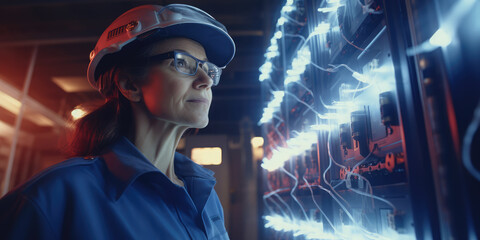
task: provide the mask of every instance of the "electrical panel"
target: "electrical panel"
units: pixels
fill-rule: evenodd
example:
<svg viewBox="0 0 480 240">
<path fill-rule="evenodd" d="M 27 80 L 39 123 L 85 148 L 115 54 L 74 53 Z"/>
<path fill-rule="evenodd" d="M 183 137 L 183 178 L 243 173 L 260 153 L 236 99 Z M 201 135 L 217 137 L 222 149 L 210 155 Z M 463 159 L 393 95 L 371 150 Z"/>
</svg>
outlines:
<svg viewBox="0 0 480 240">
<path fill-rule="evenodd" d="M 412 179 L 428 178 L 429 171 L 423 177 L 414 171 L 409 172 L 408 166 L 422 165 L 425 159 L 418 159 L 412 151 L 407 159 L 405 132 L 410 136 L 414 135 L 406 124 L 409 120 L 402 119 L 402 108 L 407 109 L 398 99 L 405 99 L 405 93 L 398 72 L 403 71 L 406 64 L 398 62 L 398 46 L 391 48 L 392 33 L 384 5 L 390 3 L 372 0 L 326 0 L 322 1 L 296 0 L 287 0 L 282 7 L 265 55 L 265 62 L 259 69 L 265 103 L 263 114 L 258 124 L 262 127 L 265 140 L 263 166 L 264 172 L 263 191 L 265 239 L 417 239 L 421 223 L 416 223 L 419 213 L 414 213 L 416 199 L 411 196 L 418 188 Z M 434 34 L 431 41 L 409 49 L 406 54 L 414 55 L 421 51 L 432 51 L 443 44 L 436 42 Z M 432 189 L 425 189 L 425 194 L 429 194 Z M 429 199 L 435 199 L 433 192 Z"/>
</svg>

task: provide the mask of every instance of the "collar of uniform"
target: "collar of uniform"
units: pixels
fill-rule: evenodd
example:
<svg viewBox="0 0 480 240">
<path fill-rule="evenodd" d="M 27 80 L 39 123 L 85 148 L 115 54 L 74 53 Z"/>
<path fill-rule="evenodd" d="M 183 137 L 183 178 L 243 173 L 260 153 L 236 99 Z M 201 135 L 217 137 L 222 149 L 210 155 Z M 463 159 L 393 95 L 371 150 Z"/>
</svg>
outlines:
<svg viewBox="0 0 480 240">
<path fill-rule="evenodd" d="M 210 196 L 216 181 L 213 176 L 214 172 L 203 167 L 195 163 L 187 157 L 179 153 L 175 153 L 175 172 L 179 178 L 180 178 L 184 181 L 185 187 L 191 198 L 196 208 L 197 212 L 202 212 L 206 203 Z"/>
<path fill-rule="evenodd" d="M 213 174 L 214 176 L 214 172 L 199 165 L 195 163 L 189 158 L 177 152 L 175 154 L 174 166 L 175 172 L 179 177 L 196 177 L 208 179 L 214 179 Z"/>
<path fill-rule="evenodd" d="M 125 137 L 121 137 L 117 142 L 113 144 L 110 151 L 103 155 L 106 164 L 108 169 L 116 178 L 109 183 L 108 194 L 116 200 L 118 200 L 129 186 L 140 176 L 147 173 L 152 173 L 159 176 L 166 184 L 174 185 L 168 178 L 167 176 L 160 171 L 138 150 L 136 146 Z M 213 172 L 198 165 L 185 156 L 179 153 L 175 153 L 174 160 L 174 166 L 175 172 L 178 176 L 183 178 L 188 177 L 196 177 L 208 179 L 214 181 Z"/>
</svg>

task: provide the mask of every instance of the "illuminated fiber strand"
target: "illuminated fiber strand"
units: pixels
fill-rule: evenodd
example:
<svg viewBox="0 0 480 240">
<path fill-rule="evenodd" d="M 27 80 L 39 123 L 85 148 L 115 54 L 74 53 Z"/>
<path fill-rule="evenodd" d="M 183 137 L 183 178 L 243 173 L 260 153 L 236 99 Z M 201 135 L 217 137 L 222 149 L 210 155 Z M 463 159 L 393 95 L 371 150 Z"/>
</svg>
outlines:
<svg viewBox="0 0 480 240">
<path fill-rule="evenodd" d="M 461 0 L 455 2 L 450 11 L 443 20 L 440 24 L 440 28 L 427 40 L 416 46 L 407 49 L 407 55 L 411 56 L 414 55 L 432 51 L 440 47 L 446 47 L 451 44 L 457 35 L 457 31 L 460 25 L 464 22 L 462 18 L 476 8 L 472 7 L 479 1 L 473 0 Z"/>
<path fill-rule="evenodd" d="M 336 238 L 332 233 L 324 232 L 323 227 L 323 223 L 314 221 L 307 221 L 295 219 L 286 218 L 278 215 L 271 215 L 269 216 L 265 216 L 264 218 L 266 222 L 265 225 L 266 228 L 272 228 L 277 231 L 292 232 L 294 236 L 304 236 L 308 239 L 334 239 Z"/>
<path fill-rule="evenodd" d="M 291 69 L 287 70 L 287 76 L 285 79 L 284 84 L 287 85 L 292 82 L 300 81 L 300 75 L 304 73 L 308 64 L 310 64 L 311 60 L 311 53 L 308 47 L 304 47 L 298 51 L 296 57 L 292 60 Z"/>
<path fill-rule="evenodd" d="M 291 138 L 286 141 L 287 147 L 279 147 L 276 149 L 272 150 L 272 156 L 270 159 L 264 158 L 261 166 L 265 169 L 269 171 L 273 171 L 283 167 L 284 163 L 294 156 L 297 156 L 310 149 L 313 144 L 317 143 L 317 136 L 315 132 L 302 132 L 304 133 L 299 133 L 297 137 Z"/>
<path fill-rule="evenodd" d="M 273 100 L 268 104 L 266 108 L 264 108 L 264 112 L 260 121 L 259 120 L 259 124 L 265 123 L 271 121 L 275 112 L 279 110 L 281 103 L 285 94 L 283 91 L 275 91 L 271 94 L 273 94 Z"/>
<path fill-rule="evenodd" d="M 369 239 L 392 240 L 400 240 L 414 239 L 413 236 L 400 234 L 391 229 L 385 230 L 383 234 L 381 234 L 370 232 L 360 227 L 351 225 L 346 225 L 342 224 L 340 229 L 332 233 L 325 231 L 323 227 L 324 223 L 311 220 L 306 220 L 294 219 L 277 215 L 269 215 L 264 217 L 265 221 L 265 227 L 274 229 L 275 231 L 292 232 L 293 237 L 302 236 L 306 239 L 346 239 L 365 240 Z"/>
</svg>

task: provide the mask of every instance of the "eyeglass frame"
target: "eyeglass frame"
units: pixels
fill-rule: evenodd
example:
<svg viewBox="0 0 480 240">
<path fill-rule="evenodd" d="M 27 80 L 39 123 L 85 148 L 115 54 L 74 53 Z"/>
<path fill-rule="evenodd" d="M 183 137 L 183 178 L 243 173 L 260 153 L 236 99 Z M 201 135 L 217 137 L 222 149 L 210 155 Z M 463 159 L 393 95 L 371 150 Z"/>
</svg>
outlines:
<svg viewBox="0 0 480 240">
<path fill-rule="evenodd" d="M 186 52 L 182 51 L 174 50 L 172 51 L 155 55 L 146 58 L 150 62 L 154 62 L 161 61 L 172 58 L 174 59 L 175 68 L 177 72 L 181 73 L 186 75 L 193 76 L 198 72 L 199 64 L 202 64 L 202 66 L 207 63 L 208 63 L 214 66 L 218 69 L 218 80 L 216 81 L 215 79 L 211 78 L 209 74 L 202 67 L 202 69 L 209 77 L 213 82 L 212 86 L 217 86 L 220 80 L 220 77 L 222 73 L 222 68 L 208 61 L 202 60 L 199 59 Z M 196 67 L 195 72 L 191 74 L 180 71 L 177 66 L 177 54 L 182 54 L 188 56 L 192 58 L 196 61 Z"/>
</svg>

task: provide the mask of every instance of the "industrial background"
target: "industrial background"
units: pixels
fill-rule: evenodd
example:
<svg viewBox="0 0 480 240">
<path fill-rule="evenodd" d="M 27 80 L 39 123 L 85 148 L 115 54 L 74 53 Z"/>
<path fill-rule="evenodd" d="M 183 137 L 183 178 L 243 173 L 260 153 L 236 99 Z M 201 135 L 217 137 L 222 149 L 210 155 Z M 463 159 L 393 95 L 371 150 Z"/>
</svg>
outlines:
<svg viewBox="0 0 480 240">
<path fill-rule="evenodd" d="M 226 26 L 237 46 L 236 56 L 223 73 L 219 86 L 214 88 L 209 127 L 202 129 L 192 129 L 183 138 L 178 150 L 216 172 L 216 188 L 225 210 L 225 223 L 231 239 L 478 239 L 480 228 L 480 171 L 480 143 L 478 130 L 480 123 L 480 44 L 480 2 L 476 0 L 405 0 L 401 1 L 371 0 L 242 0 L 163 1 L 117 0 L 26 0 L 0 3 L 0 174 L 1 196 L 43 169 L 65 159 L 65 138 L 78 110 L 89 111 L 104 100 L 86 81 L 89 54 L 103 30 L 119 15 L 137 5 L 183 3 L 203 9 Z M 207 163 L 194 157 L 195 150 L 220 148 L 219 162 Z"/>
</svg>

